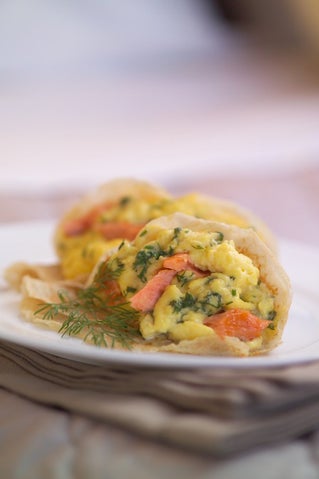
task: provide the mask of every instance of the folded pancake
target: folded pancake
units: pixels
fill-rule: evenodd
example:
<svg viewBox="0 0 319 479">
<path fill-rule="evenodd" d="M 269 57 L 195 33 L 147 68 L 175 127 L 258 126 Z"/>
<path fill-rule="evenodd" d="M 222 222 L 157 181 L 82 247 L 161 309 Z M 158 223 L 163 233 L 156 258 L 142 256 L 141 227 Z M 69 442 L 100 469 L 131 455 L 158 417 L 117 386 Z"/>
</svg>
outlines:
<svg viewBox="0 0 319 479">
<path fill-rule="evenodd" d="M 253 229 L 258 235 L 267 245 L 273 252 L 277 253 L 277 241 L 267 224 L 256 215 L 247 209 L 236 203 L 224 199 L 197 193 L 190 193 L 175 200 L 176 209 L 169 213 L 180 212 L 200 218 L 238 226 L 242 228 L 246 228 Z"/>
<path fill-rule="evenodd" d="M 55 235 L 55 248 L 61 263 L 61 268 L 64 278 L 81 280 L 85 281 L 99 259 L 103 254 L 111 248 L 119 245 L 123 239 L 133 240 L 147 222 L 162 216 L 180 212 L 201 218 L 223 222 L 237 225 L 241 227 L 254 229 L 257 233 L 271 248 L 275 250 L 276 243 L 272 234 L 263 222 L 248 211 L 230 202 L 197 194 L 190 194 L 175 199 L 162 189 L 145 182 L 131 179 L 118 179 L 106 183 L 85 197 L 63 216 L 57 227 Z"/>
<path fill-rule="evenodd" d="M 21 305 L 22 315 L 28 320 L 60 331 L 65 334 L 76 335 L 96 344 L 134 350 L 207 355 L 249 356 L 268 352 L 280 343 L 291 301 L 291 292 L 289 280 L 277 258 L 253 230 L 200 219 L 179 213 L 150 221 L 144 226 L 133 241 L 123 240 L 119 247 L 109 250 L 96 266 L 87 285 L 24 276 L 22 283 L 23 299 Z"/>
<path fill-rule="evenodd" d="M 109 249 L 119 244 L 124 239 L 132 240 L 147 221 L 161 215 L 156 211 L 160 208 L 161 204 L 170 198 L 169 194 L 162 189 L 146 182 L 132 179 L 117 179 L 104 184 L 83 198 L 62 217 L 57 226 L 54 239 L 55 248 L 61 263 L 62 273 L 65 278 L 70 279 L 76 278 L 85 280 L 101 256 Z"/>
<path fill-rule="evenodd" d="M 275 256 L 254 231 L 220 223 L 198 219 L 184 214 L 177 213 L 148 222 L 133 242 L 123 241 L 120 247 L 107 261 L 116 278 L 116 284 L 133 309 L 139 312 L 139 330 L 144 342 L 143 347 L 151 350 L 206 355 L 231 355 L 246 356 L 269 352 L 280 342 L 291 302 L 291 293 L 289 279 Z"/>
<path fill-rule="evenodd" d="M 36 264 L 32 264 L 24 262 L 16 262 L 5 269 L 4 274 L 4 279 L 12 289 L 19 291 L 21 287 L 22 281 L 25 276 L 32 278 L 36 278 L 41 280 L 45 282 L 52 282 L 59 281 L 63 279 L 63 277 L 60 266 L 57 264 L 52 265 Z"/>
</svg>

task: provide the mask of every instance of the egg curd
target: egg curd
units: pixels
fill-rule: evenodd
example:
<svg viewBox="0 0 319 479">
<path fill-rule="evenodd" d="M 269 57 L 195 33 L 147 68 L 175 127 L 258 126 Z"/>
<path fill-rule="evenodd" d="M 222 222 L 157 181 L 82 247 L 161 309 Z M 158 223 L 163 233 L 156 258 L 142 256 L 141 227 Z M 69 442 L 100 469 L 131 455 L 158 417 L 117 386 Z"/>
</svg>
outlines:
<svg viewBox="0 0 319 479">
<path fill-rule="evenodd" d="M 275 328 L 276 314 L 274 303 L 274 295 L 261 279 L 259 269 L 254 264 L 251 258 L 242 253 L 237 249 L 233 240 L 224 238 L 224 233 L 217 231 L 194 231 L 184 227 L 161 228 L 151 223 L 144 227 L 133 242 L 123 240 L 117 252 L 110 257 L 108 264 L 114 273 L 122 294 L 130 300 L 132 306 L 141 312 L 139 325 L 140 333 L 145 340 L 150 341 L 161 337 L 176 342 L 207 336 L 217 335 L 207 319 L 229 310 L 246 310 L 265 322 L 257 336 L 247 340 L 250 351 L 260 347 L 262 330 Z M 239 339 L 244 339 L 241 335 L 236 333 Z"/>
</svg>

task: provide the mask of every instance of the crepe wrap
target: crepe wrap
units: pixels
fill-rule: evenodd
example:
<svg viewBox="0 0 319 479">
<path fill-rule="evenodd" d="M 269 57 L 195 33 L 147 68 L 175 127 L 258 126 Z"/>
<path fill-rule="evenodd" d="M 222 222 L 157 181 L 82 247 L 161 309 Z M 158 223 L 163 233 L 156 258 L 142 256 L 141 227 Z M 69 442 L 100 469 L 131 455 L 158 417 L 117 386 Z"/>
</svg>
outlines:
<svg viewBox="0 0 319 479">
<path fill-rule="evenodd" d="M 128 178 L 111 180 L 101 185 L 101 186 L 84 197 L 63 215 L 57 226 L 54 240 L 57 254 L 61 255 L 58 245 L 60 240 L 63 235 L 63 227 L 66 222 L 72 219 L 81 218 L 87 214 L 95 207 L 102 204 L 119 202 L 123 197 L 131 197 L 148 202 L 156 202 L 165 199 L 172 202 L 170 206 L 170 211 L 162 214 L 168 214 L 176 212 L 180 212 L 201 218 L 230 224 L 234 224 L 241 227 L 253 229 L 268 246 L 275 252 L 277 251 L 277 243 L 273 234 L 265 223 L 256 215 L 250 211 L 235 203 L 227 200 L 197 193 L 192 193 L 178 198 L 171 195 L 163 189 L 147 182 Z M 155 218 L 153 217 L 148 217 L 145 222 Z"/>
<path fill-rule="evenodd" d="M 291 302 L 291 291 L 289 279 L 277 258 L 253 230 L 243 229 L 238 227 L 210 221 L 203 220 L 178 213 L 154 220 L 148 223 L 148 227 L 152 226 L 155 233 L 165 229 L 186 228 L 195 232 L 221 232 L 226 240 L 232 240 L 237 251 L 249 257 L 260 272 L 260 280 L 265 283 L 274 296 L 274 307 L 276 311 L 276 325 L 274 330 L 266 330 L 262 333 L 263 339 L 261 346 L 251 353 L 246 342 L 236 337 L 227 336 L 222 338 L 217 335 L 199 337 L 195 339 L 175 342 L 169 340 L 155 339 L 148 341 L 141 339 L 136 340 L 131 346 L 132 350 L 143 351 L 158 351 L 176 353 L 203 355 L 215 355 L 246 356 L 252 354 L 263 354 L 269 352 L 280 343 L 283 331 L 288 317 L 288 313 Z M 44 279 L 25 276 L 22 280 L 23 299 L 21 305 L 22 314 L 28 320 L 58 330 L 64 319 L 63 315 L 57 316 L 54 321 L 42 320 L 34 315 L 34 311 L 43 303 L 57 301 L 58 291 L 62 288 L 68 290 L 71 295 L 81 286 L 73 282 L 55 281 L 48 283 Z M 103 261 L 109 261 L 107 256 Z M 117 343 L 116 348 L 122 348 Z M 111 250 L 109 255 L 115 252 Z"/>
</svg>

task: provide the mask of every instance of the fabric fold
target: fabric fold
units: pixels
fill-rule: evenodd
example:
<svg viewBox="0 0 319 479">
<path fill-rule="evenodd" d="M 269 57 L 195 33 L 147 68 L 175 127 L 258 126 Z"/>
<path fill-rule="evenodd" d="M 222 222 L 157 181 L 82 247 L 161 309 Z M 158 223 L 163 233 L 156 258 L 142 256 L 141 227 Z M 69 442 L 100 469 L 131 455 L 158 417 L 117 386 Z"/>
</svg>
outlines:
<svg viewBox="0 0 319 479">
<path fill-rule="evenodd" d="M 297 366 L 268 369 L 228 369 L 224 368 L 180 369 L 128 366 L 116 364 L 94 365 L 63 358 L 7 342 L 0 341 L 0 386 L 33 401 L 60 408 L 114 424 L 152 439 L 188 449 L 195 452 L 208 453 L 219 457 L 226 456 L 259 446 L 288 440 L 313 431 L 319 426 L 319 362 Z"/>
</svg>

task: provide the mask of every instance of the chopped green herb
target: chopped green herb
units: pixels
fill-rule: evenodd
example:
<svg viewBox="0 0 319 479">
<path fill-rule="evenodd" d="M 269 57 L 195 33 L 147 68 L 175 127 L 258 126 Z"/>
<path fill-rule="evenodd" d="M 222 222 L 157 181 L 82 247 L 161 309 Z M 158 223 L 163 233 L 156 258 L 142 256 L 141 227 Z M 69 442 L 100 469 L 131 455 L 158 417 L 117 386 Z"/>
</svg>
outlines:
<svg viewBox="0 0 319 479">
<path fill-rule="evenodd" d="M 203 300 L 197 300 L 194 296 L 187 292 L 184 296 L 177 300 L 173 300 L 169 303 L 172 306 L 175 313 L 180 313 L 184 309 L 189 308 L 193 311 L 199 311 L 203 312 L 208 315 L 212 314 L 221 309 L 222 305 L 222 297 L 219 293 L 215 292 L 209 292 Z"/>
<path fill-rule="evenodd" d="M 176 278 L 180 285 L 182 287 L 194 278 L 194 273 L 191 271 L 186 271 L 186 270 L 179 273 L 177 273 Z"/>
<path fill-rule="evenodd" d="M 135 293 L 137 290 L 137 288 L 129 286 L 126 288 L 126 293 Z"/>
<path fill-rule="evenodd" d="M 196 299 L 191 294 L 187 292 L 183 297 L 178 299 L 179 300 L 172 300 L 169 304 L 173 307 L 173 311 L 176 313 L 181 312 L 181 310 L 185 308 L 189 308 L 193 307 L 196 303 Z"/>
<path fill-rule="evenodd" d="M 147 233 L 147 229 L 144 229 L 144 231 L 143 229 L 139 235 L 141 237 L 145 236 Z"/>
<path fill-rule="evenodd" d="M 237 293 L 236 289 L 232 289 L 231 292 L 232 296 L 236 296 Z"/>
<path fill-rule="evenodd" d="M 224 234 L 221 232 L 216 232 L 216 239 L 215 237 L 216 242 L 220 242 L 219 243 L 223 241 L 224 237 Z"/>
<path fill-rule="evenodd" d="M 267 320 L 271 320 L 270 321 L 274 320 L 274 319 L 276 316 L 276 311 L 273 310 L 269 312 L 267 316 Z"/>
<path fill-rule="evenodd" d="M 175 227 L 174 230 L 174 232 L 172 240 L 173 240 L 177 239 L 179 235 L 182 230 L 182 228 L 180 227 Z"/>
<path fill-rule="evenodd" d="M 140 250 L 137 254 L 134 261 L 133 266 L 134 269 L 137 273 L 138 278 L 143 282 L 147 281 L 146 275 L 149 267 L 152 263 L 162 257 L 170 256 L 174 252 L 170 249 L 168 252 L 163 250 L 158 243 L 154 243 L 146 245 L 142 250 Z"/>
<path fill-rule="evenodd" d="M 65 243 L 61 241 L 61 242 L 58 243 L 57 247 L 59 252 L 62 252 L 67 250 L 67 247 Z"/>
<path fill-rule="evenodd" d="M 193 243 L 192 245 L 191 243 L 191 247 L 195 249 L 200 250 L 204 249 L 204 246 L 200 244 Z"/>
<path fill-rule="evenodd" d="M 218 292 L 210 291 L 202 301 L 200 301 L 200 304 L 203 311 L 208 313 L 209 314 L 213 313 L 212 309 L 213 307 L 213 310 L 218 310 L 221 308 L 222 304 L 222 297 Z"/>
<path fill-rule="evenodd" d="M 119 202 L 119 206 L 122 207 L 126 206 L 131 200 L 131 197 L 127 196 L 126 196 L 122 198 L 121 198 Z"/>
</svg>

